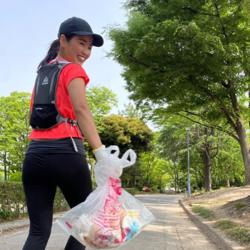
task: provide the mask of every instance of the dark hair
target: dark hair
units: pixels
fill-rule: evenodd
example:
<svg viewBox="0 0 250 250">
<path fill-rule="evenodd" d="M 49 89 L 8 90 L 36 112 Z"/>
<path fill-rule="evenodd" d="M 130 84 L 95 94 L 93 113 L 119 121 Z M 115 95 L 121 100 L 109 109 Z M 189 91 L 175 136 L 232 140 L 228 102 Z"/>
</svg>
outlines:
<svg viewBox="0 0 250 250">
<path fill-rule="evenodd" d="M 46 56 L 45 57 L 39 64 L 38 67 L 38 69 L 43 66 L 47 64 L 50 61 L 56 58 L 58 54 L 60 46 L 60 44 L 59 39 L 55 39 L 57 40 L 54 40 L 51 44 Z M 71 34 L 73 35 L 65 35 L 65 36 L 68 42 L 69 41 L 76 35 Z"/>
</svg>

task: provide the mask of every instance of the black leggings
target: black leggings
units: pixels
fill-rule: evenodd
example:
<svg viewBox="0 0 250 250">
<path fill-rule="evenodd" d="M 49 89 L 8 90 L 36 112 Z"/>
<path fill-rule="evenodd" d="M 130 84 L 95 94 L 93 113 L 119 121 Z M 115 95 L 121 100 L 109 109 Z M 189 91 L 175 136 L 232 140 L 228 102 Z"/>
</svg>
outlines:
<svg viewBox="0 0 250 250">
<path fill-rule="evenodd" d="M 77 154 L 44 154 L 32 153 L 26 155 L 23 166 L 23 173 L 22 177 L 30 221 L 30 228 L 28 237 L 22 250 L 45 250 L 51 231 L 53 216 L 53 204 L 57 186 L 60 188 L 66 199 L 70 207 L 73 207 L 85 200 L 88 195 L 92 190 L 91 177 L 87 162 L 83 155 Z M 68 241 L 65 247 L 65 250 L 85 250 L 84 246 L 71 236 Z"/>
</svg>

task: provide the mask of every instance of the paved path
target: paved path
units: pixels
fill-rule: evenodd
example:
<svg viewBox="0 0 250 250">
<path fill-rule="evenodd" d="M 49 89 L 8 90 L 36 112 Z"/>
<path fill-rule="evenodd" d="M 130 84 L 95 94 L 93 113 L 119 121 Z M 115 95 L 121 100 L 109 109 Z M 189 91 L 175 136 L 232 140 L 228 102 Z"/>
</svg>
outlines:
<svg viewBox="0 0 250 250">
<path fill-rule="evenodd" d="M 153 213 L 156 217 L 156 221 L 146 227 L 140 235 L 126 245 L 120 248 L 122 250 L 216 250 L 217 248 L 208 241 L 192 223 L 178 204 L 178 200 L 181 196 L 173 195 L 144 195 L 140 196 L 137 196 Z M 0 236 L 0 250 L 20 250 L 27 236 L 28 230 L 26 228 L 21 230 Z M 67 237 L 63 231 L 54 223 L 51 237 L 46 250 L 63 250 Z"/>
</svg>

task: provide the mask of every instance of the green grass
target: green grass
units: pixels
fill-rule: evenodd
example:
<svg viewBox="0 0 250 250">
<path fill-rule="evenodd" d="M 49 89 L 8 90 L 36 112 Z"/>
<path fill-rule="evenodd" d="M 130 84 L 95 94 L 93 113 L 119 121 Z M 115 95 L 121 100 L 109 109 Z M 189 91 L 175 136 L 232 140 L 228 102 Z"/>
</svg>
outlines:
<svg viewBox="0 0 250 250">
<path fill-rule="evenodd" d="M 214 215 L 213 211 L 210 210 L 206 208 L 201 206 L 195 205 L 196 206 L 192 206 L 192 211 L 197 214 L 206 219 L 213 219 L 214 217 Z"/>
<path fill-rule="evenodd" d="M 230 229 L 228 232 L 229 236 L 233 238 L 232 239 L 236 240 L 242 243 L 249 244 L 250 242 L 250 232 L 247 228 L 241 227 L 235 227 L 237 228 Z"/>
<path fill-rule="evenodd" d="M 216 222 L 215 225 L 216 227 L 222 229 L 222 230 L 226 230 L 231 229 L 238 226 L 236 223 L 229 220 L 220 220 Z"/>
<path fill-rule="evenodd" d="M 239 242 L 239 243 L 248 244 L 250 243 L 250 231 L 249 229 L 239 225 L 239 224 L 236 223 L 229 220 L 221 220 L 215 223 L 215 227 L 216 227 L 224 231 L 230 238 Z"/>
<path fill-rule="evenodd" d="M 236 209 L 236 210 L 240 210 L 240 209 L 245 207 L 248 205 L 246 203 L 238 202 L 239 203 L 235 203 L 234 206 Z"/>
</svg>

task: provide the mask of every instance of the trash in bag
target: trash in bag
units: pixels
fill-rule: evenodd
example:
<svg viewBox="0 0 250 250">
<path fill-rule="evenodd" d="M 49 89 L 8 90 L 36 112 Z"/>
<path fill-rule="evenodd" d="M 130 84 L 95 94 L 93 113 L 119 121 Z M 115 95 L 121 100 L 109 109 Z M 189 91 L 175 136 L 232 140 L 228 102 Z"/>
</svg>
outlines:
<svg viewBox="0 0 250 250">
<path fill-rule="evenodd" d="M 97 185 L 97 188 L 88 196 L 86 200 L 70 210 L 57 220 L 58 224 L 70 235 L 74 237 L 85 246 L 89 246 L 93 249 L 102 249 L 113 248 L 122 246 L 141 232 L 142 228 L 154 220 L 153 214 L 138 200 L 121 187 L 121 179 L 108 175 L 104 174 L 100 180 L 101 185 Z M 128 150 L 121 159 L 117 155 L 112 157 L 116 162 L 115 167 L 120 160 L 121 167 L 127 167 L 135 163 L 136 156 L 133 150 Z M 95 171 L 96 175 L 101 172 Z M 130 160 L 126 159 L 130 156 Z M 109 166 L 102 166 L 107 168 Z"/>
</svg>

